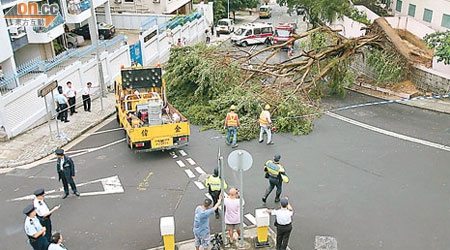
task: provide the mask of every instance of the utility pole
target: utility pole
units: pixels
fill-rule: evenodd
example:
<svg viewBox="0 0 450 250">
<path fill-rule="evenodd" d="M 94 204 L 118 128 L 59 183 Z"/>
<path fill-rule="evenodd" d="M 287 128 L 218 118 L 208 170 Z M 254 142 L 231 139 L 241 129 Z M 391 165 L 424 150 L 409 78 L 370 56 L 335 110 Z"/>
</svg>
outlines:
<svg viewBox="0 0 450 250">
<path fill-rule="evenodd" d="M 103 104 L 104 90 L 105 90 L 104 83 L 104 79 L 102 63 L 100 59 L 100 52 L 98 38 L 98 29 L 94 5 L 93 0 L 89 0 L 90 4 L 91 16 L 93 24 L 95 30 L 91 32 L 91 43 L 94 42 L 94 44 L 90 44 L 96 46 L 96 53 L 97 65 L 99 74 L 100 88 L 100 94 L 101 110 L 105 109 L 104 108 Z"/>
</svg>

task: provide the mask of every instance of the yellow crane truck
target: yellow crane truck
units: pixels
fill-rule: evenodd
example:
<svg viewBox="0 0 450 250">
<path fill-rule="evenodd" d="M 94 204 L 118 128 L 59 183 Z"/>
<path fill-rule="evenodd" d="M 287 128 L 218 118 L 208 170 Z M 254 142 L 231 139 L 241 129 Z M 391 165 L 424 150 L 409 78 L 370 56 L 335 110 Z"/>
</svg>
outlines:
<svg viewBox="0 0 450 250">
<path fill-rule="evenodd" d="M 121 76 L 116 79 L 114 85 L 117 113 L 116 118 L 121 127 L 123 127 L 126 133 L 126 140 L 129 147 L 136 152 L 142 152 L 162 150 L 177 148 L 187 145 L 189 141 L 190 129 L 189 121 L 167 101 L 165 84 L 162 74 L 161 67 L 138 67 L 124 68 L 122 65 L 121 72 Z"/>
</svg>

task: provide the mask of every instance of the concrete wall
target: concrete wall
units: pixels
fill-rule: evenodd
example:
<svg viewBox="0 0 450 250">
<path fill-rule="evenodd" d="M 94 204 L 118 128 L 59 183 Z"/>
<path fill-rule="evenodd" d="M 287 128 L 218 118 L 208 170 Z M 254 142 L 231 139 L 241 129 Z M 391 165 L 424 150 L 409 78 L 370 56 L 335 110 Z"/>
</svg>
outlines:
<svg viewBox="0 0 450 250">
<path fill-rule="evenodd" d="M 393 28 L 407 30 L 418 37 L 422 39 L 428 34 L 436 32 L 436 31 L 432 29 L 413 18 L 408 16 L 396 16 L 394 17 L 387 17 L 385 18 Z"/>
<path fill-rule="evenodd" d="M 186 13 L 181 14 L 186 14 L 190 13 L 192 0 L 135 0 L 132 2 L 127 2 L 124 0 L 110 0 L 110 6 L 112 11 L 115 12 L 142 13 L 165 14 L 170 14 L 179 9 L 183 6 L 187 5 L 186 8 Z"/>
<path fill-rule="evenodd" d="M 151 14 L 129 13 L 112 13 L 111 16 L 112 20 L 112 24 L 114 24 L 115 25 L 117 29 L 129 29 L 140 30 L 142 22 L 152 17 L 157 17 L 157 24 L 161 24 L 173 17 L 175 15 L 163 15 Z M 106 21 L 104 13 L 98 13 L 97 16 L 99 22 L 104 22 Z"/>
<path fill-rule="evenodd" d="M 33 59 L 38 57 L 41 56 L 41 52 L 40 45 L 38 44 L 29 44 L 16 51 L 14 54 L 15 61 L 17 66 L 18 66 Z"/>
<path fill-rule="evenodd" d="M 202 1 L 201 3 L 193 5 L 194 9 L 198 10 L 198 11 L 202 10 L 204 14 L 208 27 L 210 27 L 214 21 L 213 4 L 213 2 L 209 2 L 206 4 L 205 5 Z"/>
<path fill-rule="evenodd" d="M 413 76 L 411 77 L 413 82 L 415 83 L 416 87 L 423 91 L 427 92 L 431 92 L 434 94 L 450 94 L 450 71 L 445 74 L 427 68 L 422 66 L 418 66 L 412 72 Z"/>
<path fill-rule="evenodd" d="M 415 15 L 414 19 L 423 24 L 435 30 L 444 31 L 449 29 L 441 26 L 443 15 L 444 14 L 450 15 L 450 0 L 435 0 L 431 1 L 417 0 L 402 0 L 402 8 L 400 12 L 396 11 L 397 0 L 392 0 L 391 8 L 394 12 L 396 16 L 407 16 L 408 14 L 409 5 L 412 4 L 416 5 Z M 433 11 L 431 23 L 427 22 L 423 20 L 424 10 L 425 8 Z"/>
<path fill-rule="evenodd" d="M 7 29 L 6 20 L 4 17 L 3 11 L 0 11 L 0 44 L 2 45 L 2 49 L 0 55 L 0 62 L 2 62 L 6 60 L 12 56 L 13 54 L 10 38 L 9 33 Z"/>
<path fill-rule="evenodd" d="M 27 129 L 34 126 L 44 118 L 45 114 L 45 108 L 44 99 L 37 97 L 37 89 L 45 84 L 57 79 L 60 86 L 66 86 L 66 82 L 70 80 L 79 92 L 89 80 L 95 86 L 99 86 L 98 74 L 95 58 L 85 62 L 76 61 L 71 64 L 66 66 L 55 74 L 50 77 L 44 74 L 39 74 L 32 80 L 3 96 L 0 96 L 0 120 L 5 128 L 9 138 L 15 136 L 21 133 Z M 125 45 L 111 52 L 103 52 L 101 56 L 104 72 L 105 86 L 110 86 L 114 83 L 114 78 L 120 74 L 120 65 L 130 65 L 130 58 L 128 45 Z M 81 95 L 77 95 L 77 103 L 81 105 Z M 51 106 L 51 110 L 54 111 L 54 104 L 48 99 Z"/>
</svg>

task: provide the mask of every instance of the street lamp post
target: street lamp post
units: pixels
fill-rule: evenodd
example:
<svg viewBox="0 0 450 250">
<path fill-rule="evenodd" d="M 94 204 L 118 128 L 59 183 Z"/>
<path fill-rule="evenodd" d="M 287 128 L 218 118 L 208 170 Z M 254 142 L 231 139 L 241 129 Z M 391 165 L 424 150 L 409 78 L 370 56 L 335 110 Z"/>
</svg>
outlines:
<svg viewBox="0 0 450 250">
<path fill-rule="evenodd" d="M 101 110 L 105 109 L 104 108 L 103 106 L 104 86 L 104 80 L 103 69 L 102 64 L 100 58 L 100 52 L 98 38 L 98 30 L 96 17 L 95 13 L 95 9 L 94 5 L 93 0 L 89 0 L 90 2 L 90 6 L 92 22 L 93 22 L 94 29 L 91 33 L 91 42 L 94 41 L 96 49 L 96 57 L 98 70 L 99 74 L 100 88 L 100 94 Z"/>
</svg>

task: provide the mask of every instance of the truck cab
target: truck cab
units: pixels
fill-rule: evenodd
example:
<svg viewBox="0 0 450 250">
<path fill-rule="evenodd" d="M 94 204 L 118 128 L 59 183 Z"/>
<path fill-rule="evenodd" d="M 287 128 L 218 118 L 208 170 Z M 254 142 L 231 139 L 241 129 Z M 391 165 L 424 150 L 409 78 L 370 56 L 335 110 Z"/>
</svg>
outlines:
<svg viewBox="0 0 450 250">
<path fill-rule="evenodd" d="M 278 45 L 286 43 L 288 40 L 292 39 L 294 34 L 295 34 L 296 24 L 294 23 L 280 23 L 280 25 L 276 27 L 275 28 L 274 36 L 273 39 L 273 43 L 274 45 Z M 291 43 L 284 46 L 282 47 L 285 49 L 290 49 L 293 44 Z"/>
</svg>

